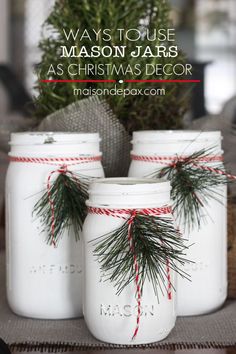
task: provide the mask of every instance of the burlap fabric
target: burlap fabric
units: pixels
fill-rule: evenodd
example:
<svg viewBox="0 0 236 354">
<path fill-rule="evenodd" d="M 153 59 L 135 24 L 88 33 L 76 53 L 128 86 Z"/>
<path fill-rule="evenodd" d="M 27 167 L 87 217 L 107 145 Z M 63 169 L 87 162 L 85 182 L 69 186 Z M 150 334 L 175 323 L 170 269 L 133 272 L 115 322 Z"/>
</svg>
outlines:
<svg viewBox="0 0 236 354">
<path fill-rule="evenodd" d="M 101 139 L 101 149 L 103 153 L 103 166 L 107 177 L 127 176 L 128 169 L 130 161 L 130 139 L 128 134 L 122 125 L 113 113 L 108 104 L 105 100 L 100 100 L 95 96 L 81 100 L 71 104 L 65 108 L 58 111 L 46 117 L 41 123 L 38 128 L 39 131 L 49 131 L 92 132 L 99 132 Z"/>
<path fill-rule="evenodd" d="M 93 337 L 89 332 L 83 319 L 65 320 L 59 321 L 39 320 L 35 320 L 18 317 L 11 312 L 7 305 L 5 293 L 5 278 L 4 253 L 0 253 L 0 336 L 9 344 L 13 347 L 24 350 L 33 349 L 45 350 L 50 348 L 52 353 L 58 349 L 65 350 L 83 348 L 114 348 L 123 346 L 112 345 L 100 342 Z M 215 313 L 204 316 L 182 318 L 178 318 L 175 328 L 167 338 L 161 342 L 145 346 L 143 347 L 162 348 L 207 348 L 214 347 L 218 348 L 236 345 L 236 301 L 232 302 L 227 302 L 223 308 Z"/>
</svg>

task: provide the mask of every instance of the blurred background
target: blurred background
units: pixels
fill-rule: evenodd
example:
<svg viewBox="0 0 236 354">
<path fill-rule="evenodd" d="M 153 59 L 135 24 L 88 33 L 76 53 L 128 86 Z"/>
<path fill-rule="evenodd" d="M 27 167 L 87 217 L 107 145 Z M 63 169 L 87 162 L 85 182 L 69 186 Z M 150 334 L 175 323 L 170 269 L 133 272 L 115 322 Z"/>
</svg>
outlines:
<svg viewBox="0 0 236 354">
<path fill-rule="evenodd" d="M 186 126 L 203 129 L 223 129 L 226 137 L 228 131 L 231 137 L 226 138 L 225 148 L 229 159 L 232 163 L 231 170 L 236 172 L 234 164 L 235 154 L 231 144 L 235 144 L 234 125 L 236 121 L 236 0 L 171 0 L 172 8 L 171 17 L 176 28 L 179 47 L 187 54 L 188 59 L 193 65 L 195 69 L 195 77 L 203 80 L 194 90 L 190 109 L 186 118 Z M 32 125 L 31 108 L 32 97 L 36 94 L 34 90 L 35 77 L 34 68 L 40 59 L 40 51 L 37 46 L 42 32 L 41 26 L 48 15 L 54 3 L 54 0 L 0 0 L 0 176 L 0 220 L 3 225 L 3 200 L 4 180 L 7 162 L 7 142 L 10 131 L 15 131 L 26 129 Z"/>
<path fill-rule="evenodd" d="M 177 29 L 179 45 L 191 61 L 203 66 L 205 87 L 205 106 L 207 113 L 218 114 L 227 100 L 236 94 L 236 0 L 171 0 L 172 8 L 172 16 L 174 25 Z M 7 65 L 10 70 L 14 73 L 28 95 L 34 94 L 33 88 L 35 80 L 34 67 L 40 58 L 40 51 L 37 46 L 41 35 L 41 26 L 48 15 L 54 3 L 54 0 L 0 0 L 0 77 L 2 85 L 4 80 L 3 65 Z M 6 108 L 6 99 L 1 91 L 1 109 Z M 12 108 L 20 108 L 20 101 L 10 103 Z M 22 94 L 21 99 L 27 98 Z"/>
<path fill-rule="evenodd" d="M 187 55 L 190 60 L 200 63 L 204 66 L 205 76 L 205 103 L 207 112 L 216 114 L 220 112 L 225 102 L 236 93 L 236 0 L 171 0 L 172 8 L 172 16 L 175 27 L 177 28 L 179 45 Z M 40 60 L 40 52 L 37 46 L 41 35 L 41 26 L 48 15 L 54 3 L 54 0 L 0 0 L 0 63 L 9 65 L 10 69 L 13 70 L 20 82 L 25 88 L 30 95 L 34 93 L 33 88 L 35 80 L 34 73 L 34 65 Z"/>
</svg>

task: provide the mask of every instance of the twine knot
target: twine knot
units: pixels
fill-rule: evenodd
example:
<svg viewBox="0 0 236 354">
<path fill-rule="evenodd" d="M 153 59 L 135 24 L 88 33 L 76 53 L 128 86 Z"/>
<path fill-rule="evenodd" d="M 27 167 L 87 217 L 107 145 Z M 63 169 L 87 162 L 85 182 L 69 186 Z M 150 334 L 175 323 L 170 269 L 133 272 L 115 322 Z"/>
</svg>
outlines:
<svg viewBox="0 0 236 354">
<path fill-rule="evenodd" d="M 68 165 L 64 164 L 62 165 L 61 165 L 59 169 L 56 171 L 61 174 L 66 174 L 68 171 Z"/>
<path fill-rule="evenodd" d="M 137 214 L 137 210 L 135 209 L 131 211 L 130 217 L 128 221 L 128 223 L 130 226 L 133 222 Z"/>
</svg>

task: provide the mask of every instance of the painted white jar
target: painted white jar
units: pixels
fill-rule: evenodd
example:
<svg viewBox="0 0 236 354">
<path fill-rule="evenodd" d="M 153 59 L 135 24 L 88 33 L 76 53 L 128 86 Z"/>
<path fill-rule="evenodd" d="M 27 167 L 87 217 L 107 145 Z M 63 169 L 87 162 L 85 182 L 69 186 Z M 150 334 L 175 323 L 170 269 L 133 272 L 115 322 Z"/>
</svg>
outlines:
<svg viewBox="0 0 236 354">
<path fill-rule="evenodd" d="M 54 162 L 55 157 L 61 160 L 67 159 L 66 164 L 70 171 L 86 176 L 97 177 L 104 177 L 103 169 L 100 160 L 85 163 L 78 161 L 78 158 L 102 156 L 99 150 L 99 134 L 90 133 L 44 133 L 16 133 L 11 135 L 10 163 L 7 174 L 6 183 L 6 241 L 7 263 L 7 296 L 10 307 L 16 314 L 28 317 L 50 319 L 62 319 L 82 316 L 82 250 L 81 241 L 76 241 L 72 230 L 63 232 L 57 247 L 46 244 L 46 233 L 42 232 L 42 225 L 40 220 L 31 214 L 34 206 L 46 189 L 48 177 L 52 171 L 59 168 L 63 162 Z M 26 162 L 30 160 L 38 159 L 49 159 L 49 163 Z M 69 166 L 72 159 L 77 159 L 75 164 Z"/>
<path fill-rule="evenodd" d="M 94 255 L 94 245 L 92 241 L 103 235 L 105 235 L 124 224 L 124 220 L 122 218 L 88 212 L 83 229 L 84 251 L 84 298 L 83 305 L 84 317 L 87 325 L 92 334 L 98 339 L 102 341 L 117 344 L 140 344 L 149 343 L 161 340 L 168 336 L 175 324 L 176 317 L 175 302 L 175 295 L 172 291 L 172 298 L 168 298 L 166 288 L 164 292 L 159 294 L 159 303 L 150 281 L 145 280 L 141 302 L 141 312 L 139 329 L 136 337 L 132 339 L 137 319 L 137 312 L 136 287 L 133 281 L 118 295 L 114 284 L 108 280 L 104 280 L 104 274 L 102 274 L 99 263 Z M 87 205 L 91 208 L 96 208 L 103 209 L 112 208 L 116 211 L 120 209 L 137 209 L 162 207 L 169 204 L 170 200 L 170 185 L 168 181 L 162 181 L 141 179 L 117 178 L 110 178 L 108 179 L 102 179 L 90 185 L 89 194 L 89 198 Z M 175 277 L 171 269 L 170 274 L 172 284 L 175 284 Z M 168 283 L 165 278 L 165 286 L 168 287 Z M 172 214 L 168 214 L 168 217 L 172 218 Z"/>
<path fill-rule="evenodd" d="M 195 262 L 184 266 L 184 270 L 191 276 L 191 283 L 177 276 L 177 315 L 183 316 L 204 314 L 215 310 L 223 304 L 227 295 L 227 210 L 226 206 L 227 202 L 227 187 L 223 185 L 214 188 L 216 193 L 219 193 L 217 202 L 214 198 L 209 199 L 208 204 L 201 208 L 201 216 L 202 220 L 200 230 L 196 227 L 189 232 L 186 228 L 183 237 L 188 241 L 191 246 L 187 251 L 187 258 Z M 222 139 L 220 131 L 207 132 L 193 131 L 141 131 L 133 133 L 133 146 L 132 155 L 139 156 L 160 157 L 182 155 L 187 156 L 204 149 L 212 148 L 213 154 L 220 157 L 222 154 L 221 143 Z M 151 162 L 132 160 L 129 171 L 129 176 L 134 177 L 148 177 L 155 171 L 164 167 L 164 165 L 157 162 Z M 182 223 L 179 228 L 183 231 L 184 227 Z"/>
</svg>

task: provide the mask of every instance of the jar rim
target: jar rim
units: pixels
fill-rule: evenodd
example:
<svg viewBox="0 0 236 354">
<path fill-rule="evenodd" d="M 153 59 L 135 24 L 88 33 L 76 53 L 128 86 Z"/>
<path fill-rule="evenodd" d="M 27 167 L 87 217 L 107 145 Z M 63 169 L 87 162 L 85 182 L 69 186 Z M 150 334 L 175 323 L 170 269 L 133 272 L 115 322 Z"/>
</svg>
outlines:
<svg viewBox="0 0 236 354">
<path fill-rule="evenodd" d="M 194 141 L 199 142 L 210 141 L 214 141 L 218 139 L 222 139 L 221 131 L 211 131 L 189 130 L 147 130 L 143 131 L 133 131 L 133 138 L 132 143 L 156 143 L 154 144 L 162 143 L 160 144 L 178 141 L 190 141 L 188 142 Z"/>
<path fill-rule="evenodd" d="M 161 178 L 160 179 L 146 178 L 121 177 L 120 178 L 112 177 L 110 178 L 103 178 L 92 182 L 89 188 L 89 194 L 94 195 L 102 195 L 106 194 L 111 195 L 115 195 L 124 193 L 133 194 L 148 194 L 156 192 L 159 193 L 170 193 L 170 183 L 168 180 Z"/>
<path fill-rule="evenodd" d="M 100 141 L 99 133 L 69 132 L 49 132 L 51 131 L 45 132 L 35 132 L 23 132 L 11 133 L 11 138 L 9 143 L 11 146 L 24 145 L 44 145 L 51 144 L 55 145 L 66 144 L 78 144 L 98 142 Z"/>
<path fill-rule="evenodd" d="M 90 207 L 113 208 L 133 208 L 137 209 L 149 207 L 162 207 L 165 205 L 170 205 L 170 182 L 164 179 L 140 178 L 125 177 L 123 178 L 108 178 L 96 180 L 90 185 L 89 192 L 89 198 L 86 202 L 86 205 Z"/>
</svg>

